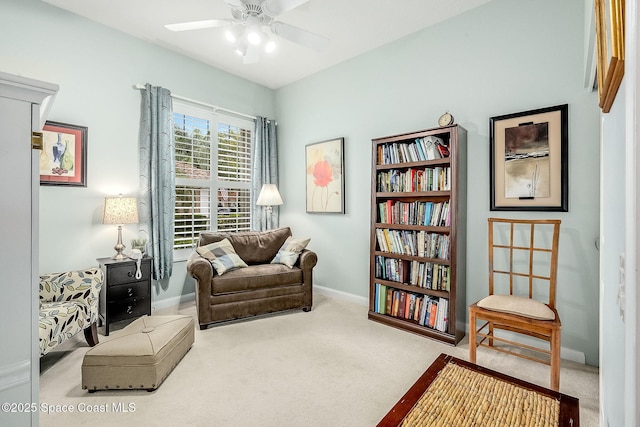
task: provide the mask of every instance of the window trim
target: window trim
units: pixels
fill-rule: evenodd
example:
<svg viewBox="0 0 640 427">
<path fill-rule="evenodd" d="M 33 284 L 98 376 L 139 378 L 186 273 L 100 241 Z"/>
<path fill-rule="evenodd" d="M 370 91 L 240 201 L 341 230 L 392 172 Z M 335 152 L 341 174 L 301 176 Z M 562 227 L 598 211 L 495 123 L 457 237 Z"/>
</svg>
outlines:
<svg viewBox="0 0 640 427">
<path fill-rule="evenodd" d="M 248 182 L 237 181 L 218 181 L 218 174 L 218 125 L 223 124 L 242 128 L 251 131 L 249 173 L 253 174 L 253 149 L 255 142 L 255 119 L 234 116 L 214 109 L 192 104 L 188 102 L 173 98 L 173 112 L 209 120 L 211 125 L 210 179 L 206 180 L 191 178 L 175 178 L 175 186 L 209 187 L 211 196 L 210 211 L 210 224 L 209 229 L 216 230 L 218 223 L 217 197 L 219 188 L 232 188 L 244 190 L 248 190 L 250 201 L 253 197 L 251 178 Z M 173 249 L 174 261 L 184 261 L 193 253 L 194 247 Z M 249 224 L 252 223 L 252 212 L 250 208 L 249 215 Z"/>
</svg>

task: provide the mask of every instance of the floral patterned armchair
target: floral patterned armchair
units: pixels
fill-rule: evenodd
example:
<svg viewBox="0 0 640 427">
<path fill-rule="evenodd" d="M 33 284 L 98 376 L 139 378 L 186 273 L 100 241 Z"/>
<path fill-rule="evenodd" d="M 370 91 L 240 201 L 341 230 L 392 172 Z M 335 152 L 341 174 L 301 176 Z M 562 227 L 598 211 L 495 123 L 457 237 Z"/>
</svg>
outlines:
<svg viewBox="0 0 640 427">
<path fill-rule="evenodd" d="M 103 271 L 98 268 L 91 268 L 86 270 L 81 270 L 41 275 L 39 283 L 39 296 L 40 300 L 39 315 L 39 344 L 41 357 L 46 354 L 55 347 L 83 330 L 85 338 L 90 346 L 95 346 L 98 342 L 97 326 L 99 293 L 104 279 Z"/>
</svg>

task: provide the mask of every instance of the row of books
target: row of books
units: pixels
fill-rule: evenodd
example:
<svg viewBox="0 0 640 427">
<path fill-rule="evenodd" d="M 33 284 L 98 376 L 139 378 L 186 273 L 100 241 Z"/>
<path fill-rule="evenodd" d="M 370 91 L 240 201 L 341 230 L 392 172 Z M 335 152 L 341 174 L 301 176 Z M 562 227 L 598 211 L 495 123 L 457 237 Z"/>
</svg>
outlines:
<svg viewBox="0 0 640 427">
<path fill-rule="evenodd" d="M 447 331 L 448 321 L 448 299 L 416 294 L 399 290 L 376 283 L 375 288 L 374 311 L 378 313 L 407 320 L 411 320 L 416 322 L 420 325 L 428 327 L 443 332 Z"/>
<path fill-rule="evenodd" d="M 450 226 L 450 217 L 449 202 L 424 202 L 420 201 L 408 202 L 404 202 L 392 200 L 388 200 L 378 204 L 379 216 L 379 222 L 389 224 L 417 225 L 432 226 Z"/>
<path fill-rule="evenodd" d="M 448 260 L 449 254 L 450 239 L 449 235 L 436 233 L 429 233 L 423 230 L 417 231 L 383 229 L 376 229 L 376 234 L 379 250 L 385 252 Z"/>
<path fill-rule="evenodd" d="M 378 146 L 378 164 L 390 164 L 431 160 L 447 157 L 450 155 L 449 150 L 443 139 L 433 136 L 427 136 L 425 137 L 416 139 L 412 142 L 395 142 Z"/>
<path fill-rule="evenodd" d="M 418 169 L 410 168 L 404 171 L 394 169 L 377 173 L 377 192 L 400 192 L 429 191 L 449 191 L 451 179 L 450 176 L 451 171 L 450 167 L 437 167 Z"/>
<path fill-rule="evenodd" d="M 419 287 L 429 289 L 446 291 L 450 291 L 450 266 L 431 262 L 421 262 L 419 261 L 391 258 L 379 255 L 375 257 L 375 278 L 408 284 Z"/>
</svg>

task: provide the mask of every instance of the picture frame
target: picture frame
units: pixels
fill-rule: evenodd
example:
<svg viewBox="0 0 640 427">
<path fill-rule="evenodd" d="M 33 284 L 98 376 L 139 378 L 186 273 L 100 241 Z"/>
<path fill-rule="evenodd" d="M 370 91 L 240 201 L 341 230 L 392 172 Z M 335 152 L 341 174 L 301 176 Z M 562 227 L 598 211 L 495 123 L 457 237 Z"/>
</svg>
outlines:
<svg viewBox="0 0 640 427">
<path fill-rule="evenodd" d="M 47 186 L 66 186 L 87 187 L 87 163 L 87 127 L 51 121 L 46 121 L 43 130 L 43 147 L 40 153 L 39 169 L 40 173 L 40 185 Z"/>
<path fill-rule="evenodd" d="M 568 104 L 555 106 L 493 117 L 490 118 L 490 211 L 549 211 L 568 212 Z"/>
<path fill-rule="evenodd" d="M 597 58 L 596 67 L 599 105 L 603 113 L 609 113 L 624 75 L 624 57 L 625 43 L 624 36 L 625 0 L 594 0 L 594 13 L 596 33 L 596 50 Z"/>
<path fill-rule="evenodd" d="M 344 176 L 344 138 L 341 137 L 306 145 L 305 149 L 306 171 L 306 213 L 345 213 Z"/>
</svg>

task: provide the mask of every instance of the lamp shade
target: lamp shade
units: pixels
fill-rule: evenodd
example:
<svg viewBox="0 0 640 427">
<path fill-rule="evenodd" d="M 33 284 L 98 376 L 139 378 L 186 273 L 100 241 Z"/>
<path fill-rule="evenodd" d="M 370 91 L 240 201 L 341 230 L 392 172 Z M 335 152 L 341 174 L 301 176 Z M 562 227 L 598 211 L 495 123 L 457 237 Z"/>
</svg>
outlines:
<svg viewBox="0 0 640 427">
<path fill-rule="evenodd" d="M 283 201 L 276 185 L 274 184 L 264 184 L 261 190 L 256 203 L 258 205 L 268 206 L 281 205 L 283 204 Z"/>
<path fill-rule="evenodd" d="M 138 217 L 137 202 L 136 198 L 127 198 L 119 196 L 121 197 L 106 197 L 104 205 L 103 224 L 129 224 L 138 223 Z"/>
</svg>

